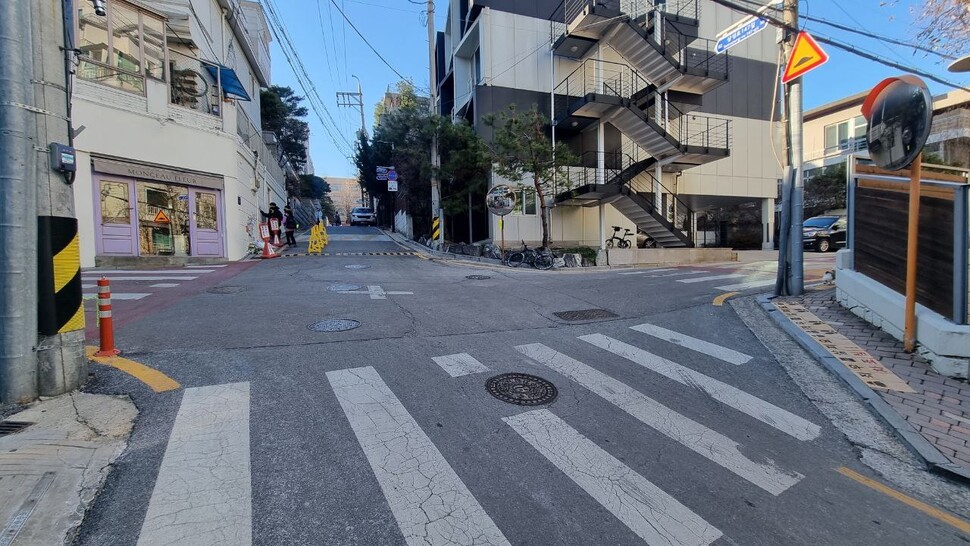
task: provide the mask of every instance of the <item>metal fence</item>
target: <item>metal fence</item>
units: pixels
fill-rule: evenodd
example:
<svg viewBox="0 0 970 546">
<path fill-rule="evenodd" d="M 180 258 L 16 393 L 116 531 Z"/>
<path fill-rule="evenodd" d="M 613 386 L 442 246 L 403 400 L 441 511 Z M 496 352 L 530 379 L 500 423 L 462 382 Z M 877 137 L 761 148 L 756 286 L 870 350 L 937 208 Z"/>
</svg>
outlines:
<svg viewBox="0 0 970 546">
<path fill-rule="evenodd" d="M 222 111 L 222 95 L 219 66 L 192 56 L 170 49 L 169 60 L 170 103 L 211 115 L 221 117 Z"/>
</svg>

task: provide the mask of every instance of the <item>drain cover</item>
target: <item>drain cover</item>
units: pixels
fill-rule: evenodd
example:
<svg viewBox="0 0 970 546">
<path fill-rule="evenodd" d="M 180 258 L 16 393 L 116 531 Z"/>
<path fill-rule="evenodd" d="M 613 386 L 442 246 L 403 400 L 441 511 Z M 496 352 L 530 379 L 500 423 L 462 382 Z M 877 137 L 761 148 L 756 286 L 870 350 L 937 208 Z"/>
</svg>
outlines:
<svg viewBox="0 0 970 546">
<path fill-rule="evenodd" d="M 240 286 L 218 286 L 207 289 L 207 292 L 214 294 L 231 294 L 238 293 L 244 290 L 244 287 Z"/>
<path fill-rule="evenodd" d="M 349 265 L 346 265 L 344 268 L 357 270 L 370 268 L 371 267 L 367 265 L 357 264 L 353 264 Z"/>
<path fill-rule="evenodd" d="M 29 422 L 9 421 L 2 421 L 0 424 L 0 436 L 3 436 L 19 432 L 26 428 L 34 423 Z"/>
<path fill-rule="evenodd" d="M 486 389 L 493 397 L 508 403 L 525 406 L 532 406 L 550 403 L 555 400 L 558 394 L 556 387 L 550 382 L 537 376 L 519 373 L 507 373 L 490 378 L 486 383 Z"/>
<path fill-rule="evenodd" d="M 363 289 L 362 285 L 346 284 L 333 284 L 327 290 L 337 292 L 342 292 L 355 291 Z"/>
<path fill-rule="evenodd" d="M 465 277 L 466 279 L 475 280 L 487 280 L 492 278 L 490 276 L 482 275 L 469 275 Z"/>
<path fill-rule="evenodd" d="M 580 310 L 559 312 L 553 313 L 556 316 L 565 321 L 583 321 L 603 319 L 618 318 L 619 315 L 605 309 L 587 309 L 585 310 Z"/>
<path fill-rule="evenodd" d="M 345 331 L 357 328 L 360 326 L 360 322 L 355 320 L 347 319 L 329 319 L 313 323 L 307 326 L 309 330 L 316 332 L 336 332 Z"/>
</svg>

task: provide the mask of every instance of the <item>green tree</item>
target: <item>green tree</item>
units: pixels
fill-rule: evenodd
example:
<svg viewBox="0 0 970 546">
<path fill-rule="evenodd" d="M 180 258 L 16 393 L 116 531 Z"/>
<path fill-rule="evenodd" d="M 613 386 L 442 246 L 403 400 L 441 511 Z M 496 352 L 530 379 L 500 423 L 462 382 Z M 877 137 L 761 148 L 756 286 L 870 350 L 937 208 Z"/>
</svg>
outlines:
<svg viewBox="0 0 970 546">
<path fill-rule="evenodd" d="M 508 110 L 497 116 L 491 114 L 483 119 L 486 124 L 494 129 L 492 143 L 492 159 L 497 173 L 511 181 L 518 182 L 530 177 L 541 207 L 542 244 L 546 247 L 550 244 L 549 230 L 545 195 L 552 192 L 554 178 L 566 180 L 566 166 L 576 164 L 578 160 L 569 148 L 562 143 L 553 145 L 546 131 L 549 125 L 548 120 L 538 110 L 536 105 L 526 112 L 519 112 L 515 104 L 510 104 Z"/>
<path fill-rule="evenodd" d="M 301 105 L 304 98 L 297 95 L 291 88 L 282 86 L 272 86 L 261 91 L 260 96 L 261 118 L 262 130 L 273 132 L 277 137 L 283 152 L 297 171 L 305 166 L 308 154 L 306 144 L 309 138 L 309 126 L 304 119 L 308 114 L 307 108 Z"/>
<path fill-rule="evenodd" d="M 453 215 L 468 211 L 469 195 L 481 195 L 487 190 L 489 173 L 491 166 L 490 152 L 487 145 L 470 125 L 462 121 L 452 123 L 443 119 L 439 126 L 439 147 L 441 158 L 440 178 L 442 183 L 442 206 L 447 214 Z M 478 205 L 484 207 L 483 202 Z"/>
<path fill-rule="evenodd" d="M 807 218 L 823 214 L 828 210 L 846 208 L 846 194 L 847 180 L 845 163 L 841 163 L 822 168 L 820 172 L 805 182 L 804 187 L 804 199 L 805 211 L 803 215 Z"/>
<path fill-rule="evenodd" d="M 313 175 L 300 175 L 300 185 L 298 193 L 299 197 L 306 197 L 316 199 L 323 199 L 331 190 L 330 186 L 323 178 Z"/>
</svg>

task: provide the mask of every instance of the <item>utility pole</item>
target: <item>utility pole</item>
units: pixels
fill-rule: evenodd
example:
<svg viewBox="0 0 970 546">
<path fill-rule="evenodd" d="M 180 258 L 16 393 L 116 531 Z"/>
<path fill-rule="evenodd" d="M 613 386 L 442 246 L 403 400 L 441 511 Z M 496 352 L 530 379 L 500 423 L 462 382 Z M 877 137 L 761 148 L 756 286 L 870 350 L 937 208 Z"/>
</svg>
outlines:
<svg viewBox="0 0 970 546">
<path fill-rule="evenodd" d="M 427 22 L 429 53 L 429 65 L 430 109 L 432 116 L 438 113 L 437 96 L 437 87 L 436 80 L 437 74 L 435 47 L 434 18 L 435 8 L 433 0 L 427 0 Z M 431 176 L 431 204 L 432 216 L 437 216 L 442 224 L 438 240 L 443 243 L 445 230 L 443 225 L 444 221 L 441 206 L 441 186 L 438 177 L 438 171 L 440 164 L 440 159 L 438 151 L 437 131 L 432 135 L 431 154 L 432 171 Z"/>
<path fill-rule="evenodd" d="M 804 213 L 803 188 L 803 177 L 802 90 L 802 78 L 798 77 L 786 85 L 785 99 L 787 114 L 786 129 L 788 148 L 788 162 L 792 170 L 792 184 L 789 208 L 791 221 L 789 226 L 788 247 L 790 262 L 789 278 L 787 283 L 789 295 L 802 295 L 804 288 L 803 257 L 803 217 Z M 798 0 L 785 0 L 782 19 L 788 28 L 798 28 Z M 790 58 L 796 37 L 796 33 L 785 30 L 783 45 L 784 59 Z"/>
<path fill-rule="evenodd" d="M 364 113 L 362 89 L 360 80 L 356 75 L 351 76 L 358 81 L 358 88 L 357 92 L 337 92 L 336 94 L 338 107 L 346 107 L 357 108 L 360 114 L 361 126 L 358 133 L 359 138 L 367 138 L 367 134 Z M 361 206 L 367 206 L 365 199 L 364 188 L 361 183 L 361 198 L 360 202 Z M 363 173 L 358 172 L 358 182 L 362 179 Z"/>
</svg>

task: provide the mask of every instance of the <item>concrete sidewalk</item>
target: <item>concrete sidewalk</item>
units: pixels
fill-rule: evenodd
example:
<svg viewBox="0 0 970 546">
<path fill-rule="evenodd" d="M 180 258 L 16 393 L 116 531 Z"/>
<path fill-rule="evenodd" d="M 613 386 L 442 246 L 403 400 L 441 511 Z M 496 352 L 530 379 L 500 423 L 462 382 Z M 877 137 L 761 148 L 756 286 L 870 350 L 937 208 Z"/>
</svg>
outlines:
<svg viewBox="0 0 970 546">
<path fill-rule="evenodd" d="M 920 355 L 905 353 L 901 342 L 846 310 L 836 301 L 834 288 L 809 291 L 802 297 L 763 299 L 762 304 L 779 324 L 795 337 L 798 342 L 851 387 L 877 412 L 930 468 L 970 480 L 970 383 L 938 375 Z"/>
</svg>

